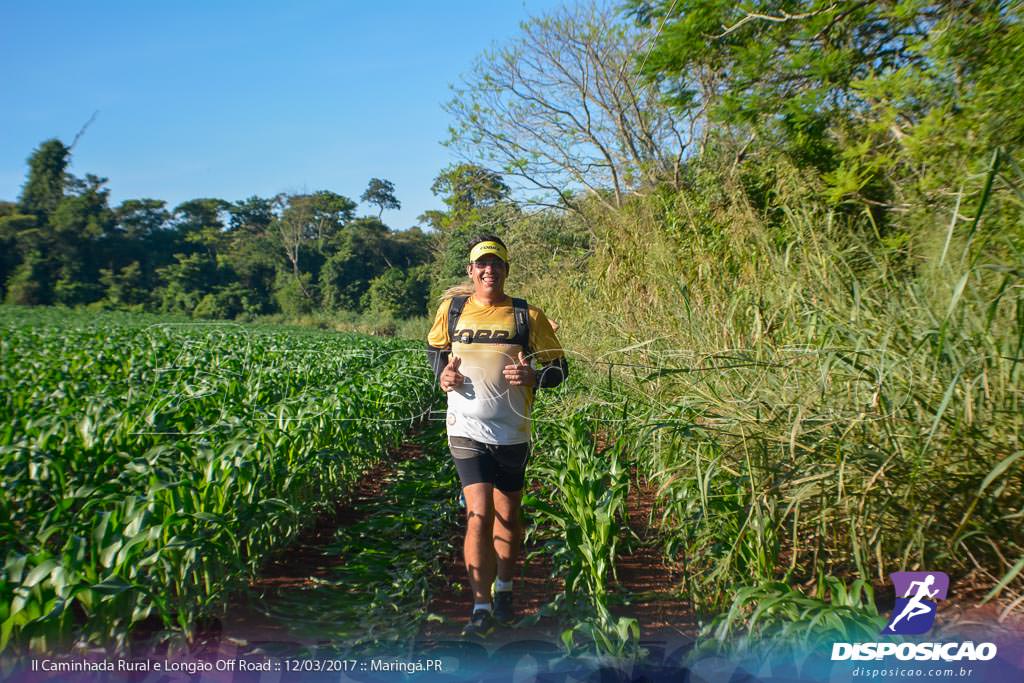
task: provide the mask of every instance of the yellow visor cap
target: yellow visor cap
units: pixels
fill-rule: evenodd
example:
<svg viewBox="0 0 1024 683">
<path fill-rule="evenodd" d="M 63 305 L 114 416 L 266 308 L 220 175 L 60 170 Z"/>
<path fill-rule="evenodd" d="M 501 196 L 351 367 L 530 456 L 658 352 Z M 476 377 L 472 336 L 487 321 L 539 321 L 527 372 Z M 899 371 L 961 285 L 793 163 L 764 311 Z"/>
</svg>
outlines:
<svg viewBox="0 0 1024 683">
<path fill-rule="evenodd" d="M 491 241 L 486 241 L 480 243 L 473 247 L 470 254 L 470 261 L 473 262 L 486 255 L 495 255 L 507 263 L 509 262 L 507 251 L 501 244 Z"/>
</svg>

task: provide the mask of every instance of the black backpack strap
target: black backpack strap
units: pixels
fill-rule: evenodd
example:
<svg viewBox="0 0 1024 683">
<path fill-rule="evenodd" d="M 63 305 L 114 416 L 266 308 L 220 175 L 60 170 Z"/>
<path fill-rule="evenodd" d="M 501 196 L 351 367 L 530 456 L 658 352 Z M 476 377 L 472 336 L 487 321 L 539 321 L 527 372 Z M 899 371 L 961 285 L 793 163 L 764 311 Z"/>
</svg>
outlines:
<svg viewBox="0 0 1024 683">
<path fill-rule="evenodd" d="M 512 298 L 515 322 L 515 336 L 514 343 L 521 345 L 527 358 L 531 352 L 529 342 L 529 321 L 528 304 L 525 299 L 517 298 Z"/>
<path fill-rule="evenodd" d="M 452 297 L 447 316 L 448 337 L 449 343 L 455 342 L 455 333 L 459 319 L 461 315 L 466 302 L 469 296 L 456 296 Z"/>
</svg>

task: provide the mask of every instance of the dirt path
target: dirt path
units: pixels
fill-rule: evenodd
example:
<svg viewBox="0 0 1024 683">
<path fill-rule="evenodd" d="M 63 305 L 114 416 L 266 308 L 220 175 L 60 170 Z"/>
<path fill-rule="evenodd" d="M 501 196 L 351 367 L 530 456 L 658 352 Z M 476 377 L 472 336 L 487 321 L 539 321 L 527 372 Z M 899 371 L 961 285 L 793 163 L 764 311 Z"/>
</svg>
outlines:
<svg viewBox="0 0 1024 683">
<path fill-rule="evenodd" d="M 360 598 L 355 594 L 346 606 L 346 592 L 357 592 L 345 584 L 353 554 L 339 551 L 339 539 L 363 533 L 370 510 L 382 505 L 401 508 L 403 500 L 391 500 L 406 464 L 424 457 L 422 446 L 413 440 L 393 451 L 390 457 L 370 470 L 359 482 L 350 497 L 322 516 L 288 548 L 272 557 L 244 594 L 237 597 L 223 619 L 220 639 L 244 651 L 272 652 L 340 645 L 358 630 L 362 622 L 351 614 L 351 602 Z M 662 559 L 655 531 L 648 522 L 655 503 L 654 488 L 634 475 L 627 507 L 632 538 L 622 542 L 618 564 L 618 585 L 612 586 L 615 615 L 637 618 L 643 642 L 676 646 L 690 642 L 696 628 L 689 605 L 672 592 L 678 578 Z M 466 515 L 457 507 L 456 486 L 449 491 L 443 487 L 434 504 L 438 519 L 423 519 L 442 551 L 435 564 L 437 576 L 429 582 L 428 619 L 423 621 L 413 647 L 424 649 L 459 639 L 473 601 L 461 551 Z M 560 581 L 552 576 L 551 560 L 535 540 L 527 540 L 515 581 L 516 608 L 522 623 L 497 631 L 493 644 L 540 642 L 556 647 L 563 627 L 551 618 L 536 615 L 563 590 Z M 382 556 L 401 557 L 398 544 L 404 537 L 384 537 L 361 540 Z"/>
<path fill-rule="evenodd" d="M 615 616 L 630 616 L 638 619 L 642 642 L 661 642 L 676 646 L 691 643 L 698 629 L 690 604 L 679 596 L 676 589 L 680 578 L 678 568 L 666 565 L 658 540 L 657 528 L 651 523 L 656 501 L 656 486 L 640 478 L 634 465 L 631 469 L 630 493 L 626 503 L 630 534 L 619 554 L 616 564 L 619 583 L 611 590 L 617 604 L 611 609 Z"/>
<path fill-rule="evenodd" d="M 464 511 L 460 509 L 460 523 L 451 536 L 452 552 L 443 559 L 443 574 L 448 580 L 433 587 L 430 612 L 441 617 L 443 621 L 429 621 L 424 625 L 419 640 L 425 644 L 459 638 L 470 612 L 473 599 L 464 562 L 463 542 L 466 526 Z M 520 620 L 538 613 L 542 607 L 552 601 L 562 588 L 561 582 L 551 577 L 552 567 L 550 559 L 535 541 L 528 539 L 522 550 L 520 564 L 513 580 L 516 610 Z M 511 628 L 502 628 L 495 635 L 496 641 L 539 640 L 558 642 L 558 627 L 552 618 L 542 618 L 532 624 L 518 624 Z"/>
<path fill-rule="evenodd" d="M 237 596 L 224 616 L 221 638 L 244 646 L 293 645 L 309 645 L 320 641 L 315 632 L 296 630 L 295 623 L 273 618 L 261 601 L 289 594 L 315 591 L 320 583 L 345 566 L 348 559 L 332 551 L 332 547 L 339 533 L 365 519 L 369 513 L 369 504 L 378 499 L 395 479 L 398 465 L 423 456 L 421 444 L 408 441 L 389 453 L 389 457 L 374 466 L 363 475 L 347 498 L 338 501 L 334 509 L 324 514 L 291 545 L 273 556 L 265 563 L 258 578 L 249 584 L 249 590 Z"/>
</svg>

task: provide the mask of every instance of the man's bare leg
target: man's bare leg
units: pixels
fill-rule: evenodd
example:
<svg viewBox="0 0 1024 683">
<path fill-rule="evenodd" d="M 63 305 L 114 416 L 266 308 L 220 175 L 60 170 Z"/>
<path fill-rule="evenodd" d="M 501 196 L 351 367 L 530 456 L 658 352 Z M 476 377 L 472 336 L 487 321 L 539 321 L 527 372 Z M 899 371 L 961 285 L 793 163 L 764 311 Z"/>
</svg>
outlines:
<svg viewBox="0 0 1024 683">
<path fill-rule="evenodd" d="M 492 539 L 495 511 L 492 493 L 493 486 L 488 483 L 479 483 L 467 486 L 463 489 L 466 500 L 467 527 L 464 545 L 464 556 L 471 586 L 476 604 L 490 603 L 491 599 L 491 586 L 494 580 L 496 568 L 494 545 Z"/>
<path fill-rule="evenodd" d="M 511 581 L 514 577 L 519 553 L 523 538 L 523 527 L 520 515 L 520 510 L 522 495 L 522 490 L 514 492 L 503 492 L 495 487 L 493 491 L 494 509 L 493 538 L 494 550 L 497 560 L 497 577 L 503 581 Z"/>
</svg>

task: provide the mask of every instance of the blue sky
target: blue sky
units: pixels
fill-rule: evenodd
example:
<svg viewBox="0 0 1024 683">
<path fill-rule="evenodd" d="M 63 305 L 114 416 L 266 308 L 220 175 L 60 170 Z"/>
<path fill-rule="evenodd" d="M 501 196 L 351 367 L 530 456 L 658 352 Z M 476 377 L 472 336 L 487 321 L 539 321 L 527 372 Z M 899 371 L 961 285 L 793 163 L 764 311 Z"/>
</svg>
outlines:
<svg viewBox="0 0 1024 683">
<path fill-rule="evenodd" d="M 79 176 L 89 172 L 108 178 L 112 205 L 129 198 L 149 197 L 166 200 L 170 207 L 194 197 L 218 197 L 232 201 L 250 196 L 329 189 L 357 200 L 371 176 L 392 180 L 403 209 L 384 213 L 384 221 L 397 230 L 412 226 L 422 211 L 442 205 L 428 190 L 435 175 L 455 158 L 442 144 L 450 120 L 440 107 L 449 97 L 449 84 L 456 83 L 482 51 L 515 35 L 520 21 L 563 4 L 557 0 L 337 2 L 13 2 L 1 3 L 5 37 L 0 42 L 0 63 L 8 80 L 4 105 L 0 107 L 0 199 L 15 200 L 24 181 L 27 157 L 42 140 L 57 136 L 68 144 L 95 110 L 100 113 L 74 150 L 71 171 Z M 377 213 L 375 208 L 360 205 L 360 213 Z"/>
</svg>

